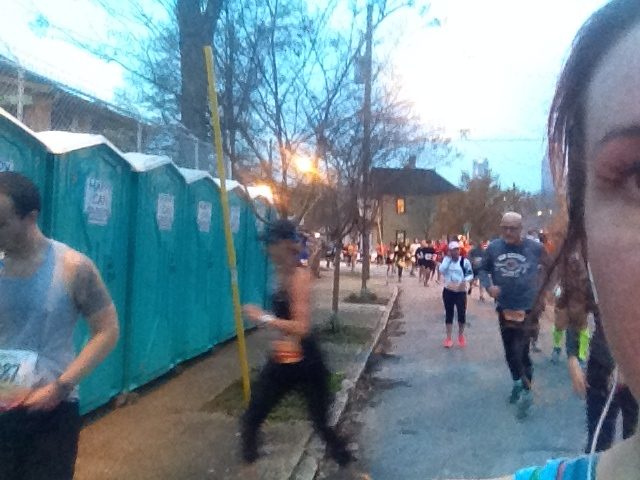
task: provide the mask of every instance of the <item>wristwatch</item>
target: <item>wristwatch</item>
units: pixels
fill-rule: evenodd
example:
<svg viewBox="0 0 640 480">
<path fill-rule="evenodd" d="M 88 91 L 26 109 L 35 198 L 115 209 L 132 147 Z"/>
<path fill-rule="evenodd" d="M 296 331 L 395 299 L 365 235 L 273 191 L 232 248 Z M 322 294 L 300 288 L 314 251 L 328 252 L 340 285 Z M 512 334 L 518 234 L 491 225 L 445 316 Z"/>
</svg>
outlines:
<svg viewBox="0 0 640 480">
<path fill-rule="evenodd" d="M 59 378 L 57 378 L 54 383 L 56 387 L 60 393 L 60 398 L 65 399 L 71 394 L 75 387 L 74 383 L 64 381 Z"/>
</svg>

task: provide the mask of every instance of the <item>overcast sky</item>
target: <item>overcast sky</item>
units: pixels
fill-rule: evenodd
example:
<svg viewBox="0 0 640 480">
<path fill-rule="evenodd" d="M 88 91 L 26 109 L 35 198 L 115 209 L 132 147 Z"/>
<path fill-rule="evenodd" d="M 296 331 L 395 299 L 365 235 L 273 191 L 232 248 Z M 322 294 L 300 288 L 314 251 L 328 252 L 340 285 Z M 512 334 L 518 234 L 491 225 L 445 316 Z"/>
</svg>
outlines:
<svg viewBox="0 0 640 480">
<path fill-rule="evenodd" d="M 426 19 L 406 10 L 390 18 L 377 33 L 378 49 L 392 51 L 393 70 L 400 76 L 402 93 L 413 102 L 426 124 L 441 128 L 454 137 L 460 129 L 470 129 L 472 139 L 527 138 L 542 141 L 546 114 L 556 78 L 576 31 L 591 13 L 606 2 L 602 0 L 537 0 L 531 3 L 520 0 L 433 0 Z M 114 89 L 124 86 L 122 71 L 117 65 L 103 63 L 62 40 L 38 35 L 28 25 L 42 12 L 55 24 L 88 36 L 105 35 L 111 21 L 87 0 L 0 0 L 0 54 L 10 52 L 31 68 L 107 100 L 113 100 Z M 519 178 L 506 171 L 497 173 L 508 176 L 529 190 L 536 190 L 540 179 Z M 432 17 L 440 20 L 440 27 L 426 27 Z M 454 177 L 466 164 L 452 170 Z"/>
</svg>

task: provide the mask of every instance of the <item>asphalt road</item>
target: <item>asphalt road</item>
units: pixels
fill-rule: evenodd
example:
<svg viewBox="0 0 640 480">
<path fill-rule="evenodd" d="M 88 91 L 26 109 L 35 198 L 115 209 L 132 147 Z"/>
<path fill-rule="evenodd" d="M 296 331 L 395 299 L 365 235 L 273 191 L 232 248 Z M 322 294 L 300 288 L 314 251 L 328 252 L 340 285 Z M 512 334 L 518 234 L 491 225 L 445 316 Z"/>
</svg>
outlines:
<svg viewBox="0 0 640 480">
<path fill-rule="evenodd" d="M 584 403 L 572 393 L 565 362 L 557 365 L 550 364 L 551 340 L 550 332 L 552 309 L 543 318 L 540 342 L 543 352 L 533 354 L 535 369 L 534 405 L 527 420 L 517 420 L 515 407 L 507 403 L 511 382 L 504 358 L 493 302 L 480 303 L 475 292 L 469 301 L 467 347 L 447 350 L 441 346 L 444 335 L 444 315 L 440 287 L 423 288 L 415 278 L 408 277 L 403 280 L 400 301 L 401 317 L 389 323 L 387 340 L 381 344 L 378 356 L 373 358 L 368 376 L 362 383 L 358 399 L 352 405 L 345 421 L 345 429 L 351 432 L 359 448 L 360 466 L 373 480 L 413 479 L 488 478 L 509 474 L 524 466 L 543 463 L 551 457 L 573 456 L 581 452 L 585 444 Z M 341 478 L 328 461 L 318 478 Z"/>
</svg>

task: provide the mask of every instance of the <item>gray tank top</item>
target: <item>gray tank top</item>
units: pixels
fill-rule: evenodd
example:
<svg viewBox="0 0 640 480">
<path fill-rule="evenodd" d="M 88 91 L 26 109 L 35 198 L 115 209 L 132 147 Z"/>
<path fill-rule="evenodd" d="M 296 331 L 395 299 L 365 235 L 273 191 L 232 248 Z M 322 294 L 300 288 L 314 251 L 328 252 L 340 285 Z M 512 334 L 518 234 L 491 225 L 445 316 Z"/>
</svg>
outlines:
<svg viewBox="0 0 640 480">
<path fill-rule="evenodd" d="M 75 357 L 73 338 L 73 332 L 78 319 L 79 313 L 72 300 L 64 283 L 62 257 L 69 247 L 50 239 L 44 262 L 32 276 L 23 278 L 2 276 L 3 263 L 0 259 L 0 352 L 32 352 L 37 355 L 29 387 L 39 387 L 53 381 L 63 373 Z M 77 398 L 77 389 L 72 393 L 71 398 Z"/>
</svg>

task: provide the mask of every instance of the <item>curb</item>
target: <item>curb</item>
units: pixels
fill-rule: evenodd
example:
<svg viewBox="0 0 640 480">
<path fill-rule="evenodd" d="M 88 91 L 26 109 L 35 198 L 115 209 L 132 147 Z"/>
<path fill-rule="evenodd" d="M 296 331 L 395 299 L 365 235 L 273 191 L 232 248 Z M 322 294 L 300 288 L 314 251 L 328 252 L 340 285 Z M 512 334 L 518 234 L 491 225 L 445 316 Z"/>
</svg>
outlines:
<svg viewBox="0 0 640 480">
<path fill-rule="evenodd" d="M 328 425 L 335 427 L 343 414 L 359 380 L 374 349 L 380 341 L 380 337 L 387 327 L 391 312 L 396 302 L 399 291 L 396 285 L 373 335 L 373 340 L 363 351 L 358 354 L 359 359 L 347 373 L 341 389 L 335 396 L 334 402 L 329 413 Z M 306 441 L 303 451 L 288 480 L 313 480 L 317 473 L 320 459 L 324 457 L 324 447 L 321 441 L 313 431 Z"/>
</svg>

